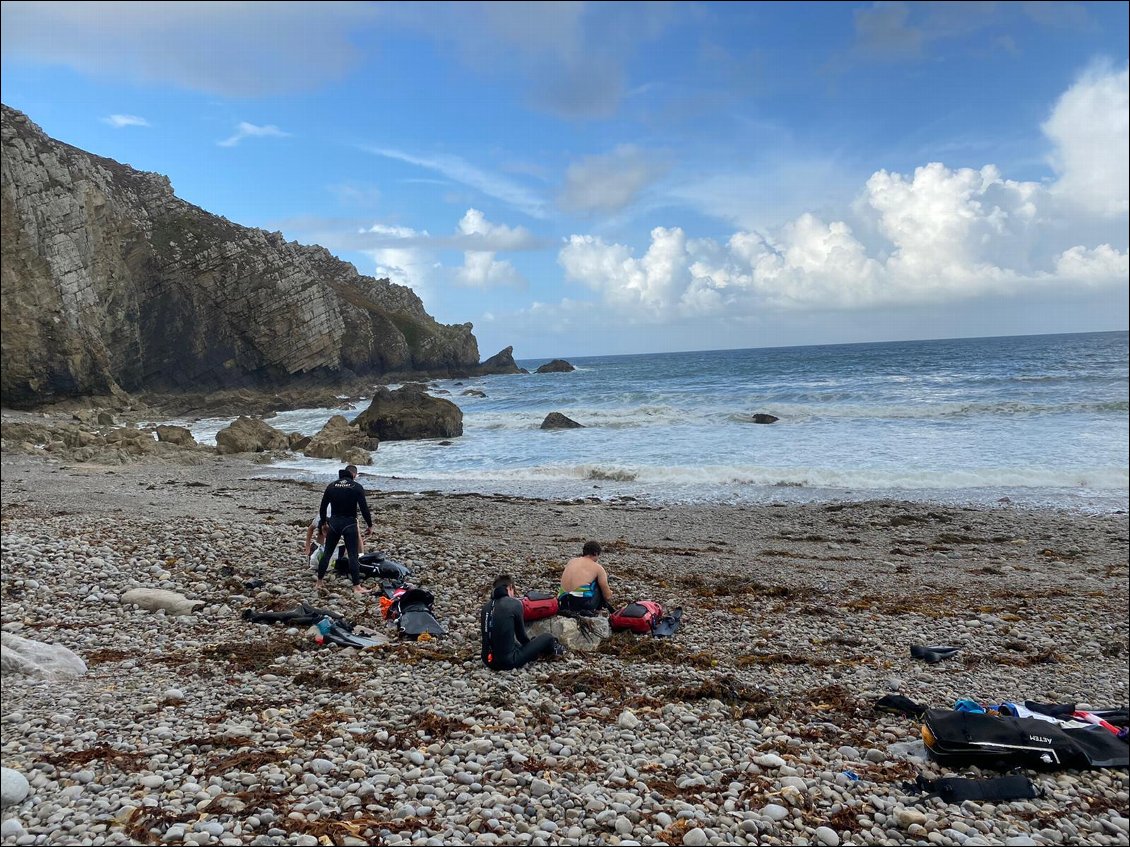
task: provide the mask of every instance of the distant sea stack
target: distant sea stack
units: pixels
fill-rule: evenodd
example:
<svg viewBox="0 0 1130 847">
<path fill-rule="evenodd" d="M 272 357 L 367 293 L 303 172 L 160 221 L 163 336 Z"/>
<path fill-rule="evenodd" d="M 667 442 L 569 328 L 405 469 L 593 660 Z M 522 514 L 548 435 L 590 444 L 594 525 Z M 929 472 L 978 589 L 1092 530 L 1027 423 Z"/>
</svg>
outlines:
<svg viewBox="0 0 1130 847">
<path fill-rule="evenodd" d="M 322 248 L 285 241 L 281 234 L 240 226 L 177 198 L 167 177 L 139 171 L 51 139 L 23 114 L 2 106 L 2 354 L 0 358 L 0 393 L 5 406 L 27 408 L 72 397 L 146 391 L 170 393 L 240 388 L 277 388 L 300 382 L 331 384 L 358 376 L 421 372 L 460 374 L 478 371 L 479 355 L 471 324 L 441 325 L 425 312 L 422 302 L 409 288 L 363 275 Z"/>
</svg>

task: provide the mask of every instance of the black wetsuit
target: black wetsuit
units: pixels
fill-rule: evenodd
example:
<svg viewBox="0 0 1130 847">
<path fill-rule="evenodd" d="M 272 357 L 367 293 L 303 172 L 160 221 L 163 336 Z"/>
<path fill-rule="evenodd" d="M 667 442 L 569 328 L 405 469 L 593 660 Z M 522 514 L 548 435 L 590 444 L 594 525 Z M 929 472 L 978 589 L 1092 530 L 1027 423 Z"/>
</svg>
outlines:
<svg viewBox="0 0 1130 847">
<path fill-rule="evenodd" d="M 359 508 L 368 528 L 372 528 L 372 519 L 365 495 L 365 489 L 344 470 L 339 472 L 339 479 L 326 487 L 319 509 L 319 525 L 326 523 L 328 528 L 324 551 L 318 565 L 318 580 L 325 577 L 332 554 L 340 539 L 344 541 L 348 556 L 351 579 L 354 586 L 360 584 L 360 566 L 358 556 L 360 538 L 357 523 L 357 512 Z M 327 506 L 332 508 L 332 515 L 327 519 Z"/>
<path fill-rule="evenodd" d="M 506 588 L 496 591 L 497 595 L 481 609 L 482 660 L 490 669 L 501 670 L 519 668 L 542 655 L 554 653 L 556 639 L 548 633 L 530 639 L 525 630 L 521 601 L 507 595 Z"/>
</svg>

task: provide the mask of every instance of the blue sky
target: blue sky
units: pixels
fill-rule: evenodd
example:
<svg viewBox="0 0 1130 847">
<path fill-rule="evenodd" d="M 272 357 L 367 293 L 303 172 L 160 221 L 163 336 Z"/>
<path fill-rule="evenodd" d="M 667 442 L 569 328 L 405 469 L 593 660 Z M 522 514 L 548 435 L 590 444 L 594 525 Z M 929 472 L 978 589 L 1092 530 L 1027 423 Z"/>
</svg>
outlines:
<svg viewBox="0 0 1130 847">
<path fill-rule="evenodd" d="M 412 286 L 439 321 L 473 322 L 483 358 L 510 344 L 519 358 L 1117 329 L 1127 329 L 1128 127 L 1127 3 L 426 3 L 3 3 L 3 99 L 61 141 L 170 178 L 179 197 L 232 220 L 325 247 L 366 273 Z"/>
</svg>

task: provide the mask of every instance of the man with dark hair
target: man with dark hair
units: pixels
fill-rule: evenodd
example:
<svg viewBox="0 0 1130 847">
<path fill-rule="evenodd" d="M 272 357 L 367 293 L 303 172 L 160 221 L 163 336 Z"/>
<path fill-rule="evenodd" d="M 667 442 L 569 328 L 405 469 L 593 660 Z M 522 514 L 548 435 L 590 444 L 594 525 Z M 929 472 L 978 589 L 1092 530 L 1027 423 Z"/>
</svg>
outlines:
<svg viewBox="0 0 1130 847">
<path fill-rule="evenodd" d="M 360 567 L 358 556 L 360 540 L 357 523 L 358 508 L 367 524 L 366 537 L 372 536 L 372 519 L 365 495 L 365 489 L 355 480 L 359 470 L 352 464 L 339 471 L 339 478 L 325 489 L 319 508 L 318 531 L 329 525 L 324 550 L 318 562 L 316 588 L 322 590 L 330 559 L 339 539 L 344 539 L 349 561 L 349 567 L 354 592 L 360 594 L 369 593 L 369 589 L 361 588 Z M 332 509 L 327 519 L 327 509 Z"/>
<path fill-rule="evenodd" d="M 558 655 L 563 651 L 556 639 L 548 633 L 539 635 L 532 639 L 527 635 L 524 624 L 522 602 L 516 598 L 512 577 L 504 574 L 496 578 L 493 585 L 491 600 L 483 606 L 481 612 L 482 662 L 493 670 L 504 670 L 518 668 L 543 655 Z"/>
<path fill-rule="evenodd" d="M 571 559 L 564 568 L 558 596 L 560 610 L 574 615 L 593 616 L 604 606 L 612 611 L 612 594 L 605 569 L 598 560 L 603 550 L 598 542 L 589 540 L 583 546 L 581 556 Z"/>
</svg>

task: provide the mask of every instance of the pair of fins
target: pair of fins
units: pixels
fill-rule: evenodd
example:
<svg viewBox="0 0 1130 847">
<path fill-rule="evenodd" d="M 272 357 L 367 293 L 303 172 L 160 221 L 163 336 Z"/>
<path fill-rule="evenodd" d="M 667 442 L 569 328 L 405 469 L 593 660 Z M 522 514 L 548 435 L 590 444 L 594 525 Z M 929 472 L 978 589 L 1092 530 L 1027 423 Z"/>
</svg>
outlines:
<svg viewBox="0 0 1130 847">
<path fill-rule="evenodd" d="M 683 612 L 682 607 L 677 607 L 671 613 L 660 618 L 652 629 L 651 636 L 659 638 L 672 636 L 680 629 Z"/>
<path fill-rule="evenodd" d="M 958 647 L 910 645 L 910 653 L 913 658 L 920 659 L 928 663 L 933 664 L 952 657 L 961 649 Z"/>
<path fill-rule="evenodd" d="M 383 646 L 389 643 L 388 638 L 378 639 L 354 634 L 334 623 L 324 635 L 326 641 L 342 646 L 363 649 L 370 647 Z"/>
</svg>

